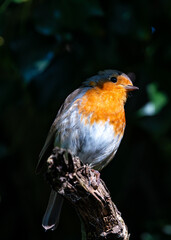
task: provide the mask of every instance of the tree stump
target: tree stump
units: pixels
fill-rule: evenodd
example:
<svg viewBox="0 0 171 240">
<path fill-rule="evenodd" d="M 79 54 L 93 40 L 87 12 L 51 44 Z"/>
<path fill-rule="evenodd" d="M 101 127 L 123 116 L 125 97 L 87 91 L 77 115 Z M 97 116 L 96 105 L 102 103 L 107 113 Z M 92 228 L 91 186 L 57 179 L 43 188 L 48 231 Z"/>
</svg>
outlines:
<svg viewBox="0 0 171 240">
<path fill-rule="evenodd" d="M 50 184 L 52 188 L 60 194 L 72 204 L 76 210 L 82 222 L 84 231 L 82 233 L 83 239 L 90 240 L 116 239 L 120 238 L 125 240 L 129 240 L 129 236 L 128 231 L 123 219 L 122 220 L 121 214 L 111 199 L 110 194 L 104 182 L 100 178 L 99 172 L 82 163 L 78 157 L 72 155 L 69 151 L 57 147 L 53 149 L 53 154 L 48 158 L 47 162 L 48 166 L 46 175 L 47 179 Z"/>
</svg>

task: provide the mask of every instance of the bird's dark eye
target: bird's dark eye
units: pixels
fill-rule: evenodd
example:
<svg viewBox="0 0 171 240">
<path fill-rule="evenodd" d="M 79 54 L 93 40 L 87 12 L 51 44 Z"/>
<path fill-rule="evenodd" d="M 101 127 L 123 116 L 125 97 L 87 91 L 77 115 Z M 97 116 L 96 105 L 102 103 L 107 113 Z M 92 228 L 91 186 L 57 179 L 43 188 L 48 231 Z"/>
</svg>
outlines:
<svg viewBox="0 0 171 240">
<path fill-rule="evenodd" d="M 111 80 L 114 84 L 115 83 L 117 82 L 117 78 L 115 77 L 111 77 L 110 81 Z"/>
</svg>

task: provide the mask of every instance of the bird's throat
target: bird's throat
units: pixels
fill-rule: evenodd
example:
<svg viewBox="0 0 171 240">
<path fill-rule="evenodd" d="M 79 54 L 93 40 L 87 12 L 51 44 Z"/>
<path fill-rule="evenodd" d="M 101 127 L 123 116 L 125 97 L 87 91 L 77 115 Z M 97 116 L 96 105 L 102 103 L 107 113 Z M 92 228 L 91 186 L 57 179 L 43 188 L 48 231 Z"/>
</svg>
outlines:
<svg viewBox="0 0 171 240">
<path fill-rule="evenodd" d="M 121 94 L 115 94 L 114 92 L 110 91 L 103 91 L 103 89 L 98 89 L 94 88 L 89 90 L 88 90 L 84 96 L 82 98 L 79 105 L 79 113 L 81 114 L 81 118 L 85 120 L 85 123 L 90 124 L 98 123 L 100 122 L 104 122 L 102 123 L 108 122 L 112 125 L 113 125 L 115 133 L 118 134 L 118 132 L 120 132 L 124 131 L 125 125 L 125 116 L 124 105 L 125 99 L 121 98 Z"/>
</svg>

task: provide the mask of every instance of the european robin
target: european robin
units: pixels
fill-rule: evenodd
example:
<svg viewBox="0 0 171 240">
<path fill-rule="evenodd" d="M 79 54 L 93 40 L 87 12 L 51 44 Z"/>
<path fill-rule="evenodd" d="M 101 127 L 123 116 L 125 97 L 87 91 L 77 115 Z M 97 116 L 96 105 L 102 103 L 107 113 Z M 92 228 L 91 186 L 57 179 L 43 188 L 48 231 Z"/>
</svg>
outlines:
<svg viewBox="0 0 171 240">
<path fill-rule="evenodd" d="M 98 73 L 98 74 L 86 80 L 81 87 L 77 89 L 68 96 L 58 112 L 58 113 L 51 127 L 43 148 L 41 152 L 37 168 L 37 172 L 39 172 L 45 160 L 48 153 L 56 146 L 70 150 L 72 154 L 78 156 L 82 162 L 99 171 L 105 167 L 113 158 L 117 151 L 123 136 L 126 123 L 125 120 L 125 114 L 124 105 L 127 99 L 128 92 L 139 88 L 135 87 L 129 77 L 125 74 L 116 70 L 105 70 Z M 46 230 L 50 229 L 53 230 L 57 227 L 63 200 L 63 198 L 54 191 L 52 190 L 47 208 L 43 218 L 42 225 Z"/>
</svg>

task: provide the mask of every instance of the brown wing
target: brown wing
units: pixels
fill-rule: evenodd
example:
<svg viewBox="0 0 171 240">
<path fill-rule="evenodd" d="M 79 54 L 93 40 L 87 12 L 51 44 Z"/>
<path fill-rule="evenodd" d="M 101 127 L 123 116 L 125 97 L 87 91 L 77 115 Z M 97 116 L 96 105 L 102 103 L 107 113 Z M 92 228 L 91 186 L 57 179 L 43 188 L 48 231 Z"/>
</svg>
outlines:
<svg viewBox="0 0 171 240">
<path fill-rule="evenodd" d="M 58 122 L 60 118 L 62 113 L 68 109 L 71 105 L 77 98 L 78 95 L 78 98 L 80 94 L 83 90 L 83 88 L 78 88 L 80 89 L 77 89 L 69 95 L 66 99 L 64 103 L 59 110 L 55 119 L 51 127 L 47 137 L 44 145 L 40 153 L 39 158 L 38 165 L 37 163 L 36 169 L 36 173 L 39 173 L 43 166 L 45 162 L 52 152 L 54 146 L 54 142 L 56 134 L 58 130 Z"/>
</svg>

